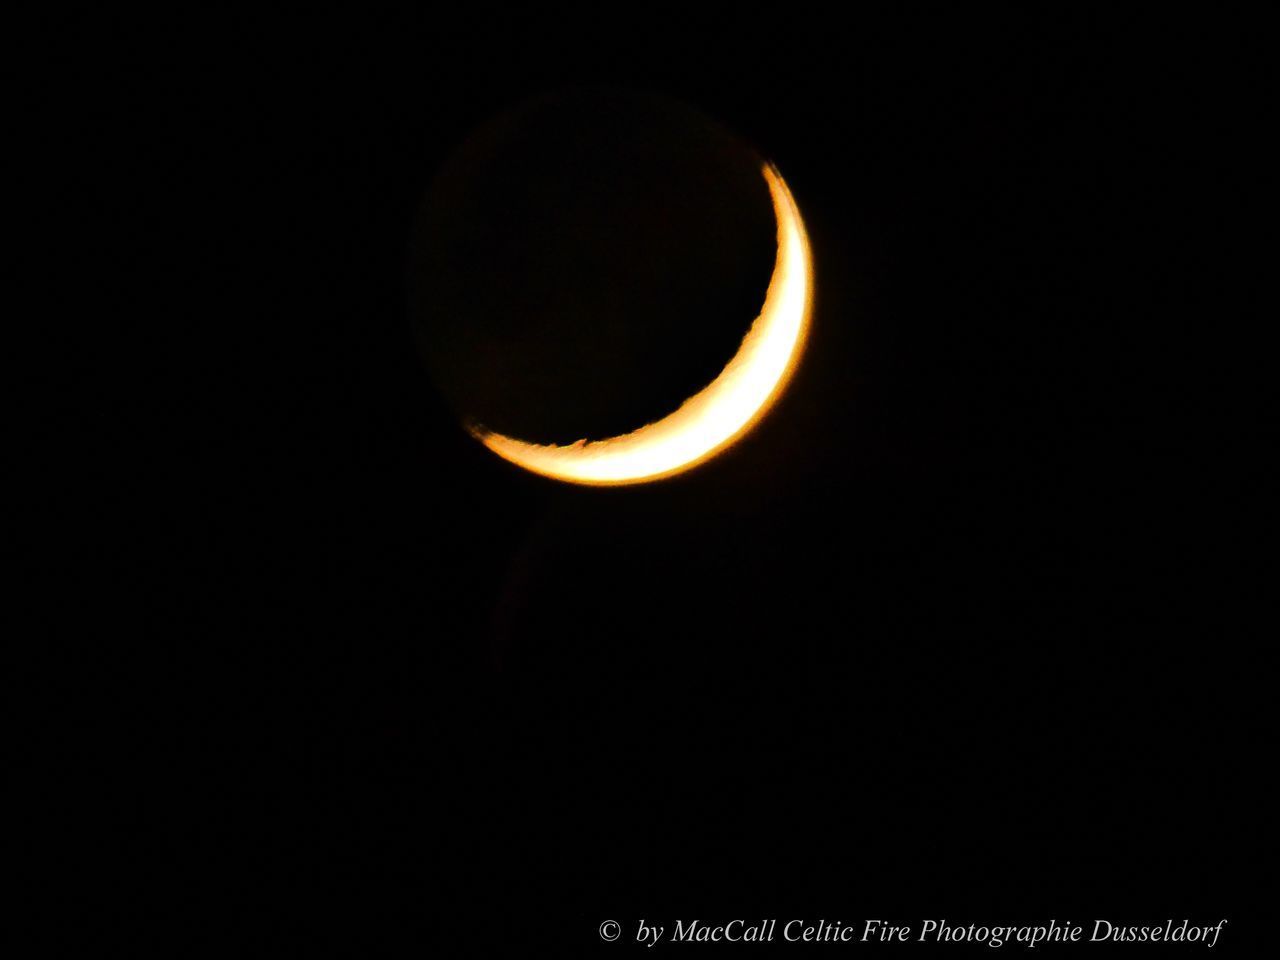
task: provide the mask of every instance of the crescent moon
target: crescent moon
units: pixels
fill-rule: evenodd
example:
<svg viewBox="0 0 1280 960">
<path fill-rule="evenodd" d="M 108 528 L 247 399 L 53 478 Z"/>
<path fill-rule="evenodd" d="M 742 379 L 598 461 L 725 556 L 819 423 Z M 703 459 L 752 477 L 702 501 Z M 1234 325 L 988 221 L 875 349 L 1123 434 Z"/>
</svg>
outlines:
<svg viewBox="0 0 1280 960">
<path fill-rule="evenodd" d="M 493 452 L 526 470 L 562 481 L 591 485 L 623 485 L 652 481 L 688 470 L 730 447 L 759 421 L 781 394 L 796 366 L 806 338 L 812 299 L 812 266 L 808 239 L 795 201 L 775 167 L 766 164 L 762 170 L 769 188 L 777 222 L 778 254 L 763 306 L 736 353 L 716 379 L 667 416 L 630 433 L 596 441 L 581 440 L 567 445 L 536 445 L 474 426 L 470 431 Z"/>
</svg>

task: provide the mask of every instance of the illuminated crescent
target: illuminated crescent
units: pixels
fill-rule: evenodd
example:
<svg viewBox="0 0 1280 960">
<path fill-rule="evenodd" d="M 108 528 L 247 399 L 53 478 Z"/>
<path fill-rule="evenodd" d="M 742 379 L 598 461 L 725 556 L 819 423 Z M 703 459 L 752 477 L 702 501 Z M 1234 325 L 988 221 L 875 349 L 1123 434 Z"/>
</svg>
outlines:
<svg viewBox="0 0 1280 960">
<path fill-rule="evenodd" d="M 669 415 L 628 434 L 595 441 L 580 440 L 569 445 L 536 445 L 476 427 L 471 432 L 497 455 L 532 472 L 567 482 L 595 485 L 620 485 L 651 481 L 687 470 L 726 449 L 751 429 L 782 392 L 801 354 L 808 324 L 812 295 L 812 267 L 808 241 L 797 206 L 777 170 L 768 164 L 762 169 L 770 191 L 778 227 L 778 254 L 763 307 L 735 355 L 715 380 Z"/>
</svg>

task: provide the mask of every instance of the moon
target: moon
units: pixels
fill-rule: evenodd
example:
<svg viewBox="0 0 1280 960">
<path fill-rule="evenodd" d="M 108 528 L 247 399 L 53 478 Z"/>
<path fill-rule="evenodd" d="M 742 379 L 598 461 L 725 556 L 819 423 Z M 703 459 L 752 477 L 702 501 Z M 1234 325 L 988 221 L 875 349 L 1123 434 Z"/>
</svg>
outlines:
<svg viewBox="0 0 1280 960">
<path fill-rule="evenodd" d="M 762 172 L 769 188 L 777 224 L 777 256 L 764 304 L 732 359 L 712 382 L 672 413 L 633 432 L 601 440 L 582 440 L 566 445 L 536 445 L 474 425 L 471 433 L 497 455 L 527 470 L 556 480 L 585 485 L 623 485 L 650 482 L 691 469 L 730 447 L 758 423 L 782 393 L 804 349 L 813 297 L 813 274 L 809 242 L 796 203 L 776 167 L 766 163 Z"/>
</svg>

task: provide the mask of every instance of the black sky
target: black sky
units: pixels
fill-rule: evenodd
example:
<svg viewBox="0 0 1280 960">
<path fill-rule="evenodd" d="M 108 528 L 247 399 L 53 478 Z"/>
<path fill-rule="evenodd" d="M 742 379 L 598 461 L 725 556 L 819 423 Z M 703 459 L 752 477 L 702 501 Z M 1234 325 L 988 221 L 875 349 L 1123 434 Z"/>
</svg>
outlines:
<svg viewBox="0 0 1280 960">
<path fill-rule="evenodd" d="M 69 656 L 119 697 L 74 747 L 127 801 L 129 830 L 86 820 L 91 857 L 122 848 L 155 867 L 120 880 L 136 914 L 192 917 L 158 939 L 182 953 L 221 934 L 276 947 L 341 941 L 372 951 L 504 956 L 543 945 L 570 956 L 632 952 L 597 936 L 602 919 L 763 916 L 1011 921 L 1249 917 L 1247 867 L 1256 854 L 1262 702 L 1245 681 L 1257 668 L 1239 615 L 1257 565 L 1255 542 L 1217 490 L 1224 437 L 1245 429 L 1220 402 L 1233 383 L 1212 305 L 1222 210 L 1214 176 L 1223 106 L 1204 79 L 1210 37 L 1195 29 L 1068 15 L 1003 19 L 706 15 L 628 9 L 592 15 L 320 16 L 162 28 L 81 91 L 72 127 L 95 146 L 94 183 L 113 184 L 110 224 L 92 243 L 104 276 L 102 325 L 65 355 L 102 403 L 75 423 L 96 467 L 65 482 L 88 519 L 78 557 L 97 571 L 83 602 L 119 639 L 107 648 L 84 632 Z M 784 400 L 745 442 L 691 474 L 635 489 L 581 490 L 520 473 L 467 438 L 418 351 L 410 276 L 413 229 L 427 186 L 477 126 L 541 93 L 603 83 L 690 103 L 779 164 L 804 212 L 814 251 L 818 293 L 808 354 Z M 94 363 L 99 340 L 128 345 L 130 376 Z"/>
</svg>

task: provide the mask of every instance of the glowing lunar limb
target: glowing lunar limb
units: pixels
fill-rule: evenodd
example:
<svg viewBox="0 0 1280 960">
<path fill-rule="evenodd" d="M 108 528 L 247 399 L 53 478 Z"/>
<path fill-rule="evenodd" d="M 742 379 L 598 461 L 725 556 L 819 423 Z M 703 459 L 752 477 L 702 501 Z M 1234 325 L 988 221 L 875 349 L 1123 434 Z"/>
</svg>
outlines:
<svg viewBox="0 0 1280 960">
<path fill-rule="evenodd" d="M 746 433 L 764 414 L 782 392 L 802 352 L 812 299 L 812 269 L 808 240 L 795 202 L 777 171 L 767 164 L 763 171 L 770 190 L 778 227 L 778 254 L 763 307 L 736 354 L 717 378 L 670 415 L 628 434 L 595 441 L 581 440 L 569 445 L 537 445 L 478 428 L 472 431 L 490 450 L 525 469 L 560 480 L 582 484 L 617 485 L 650 481 L 686 470 L 721 452 Z"/>
</svg>

